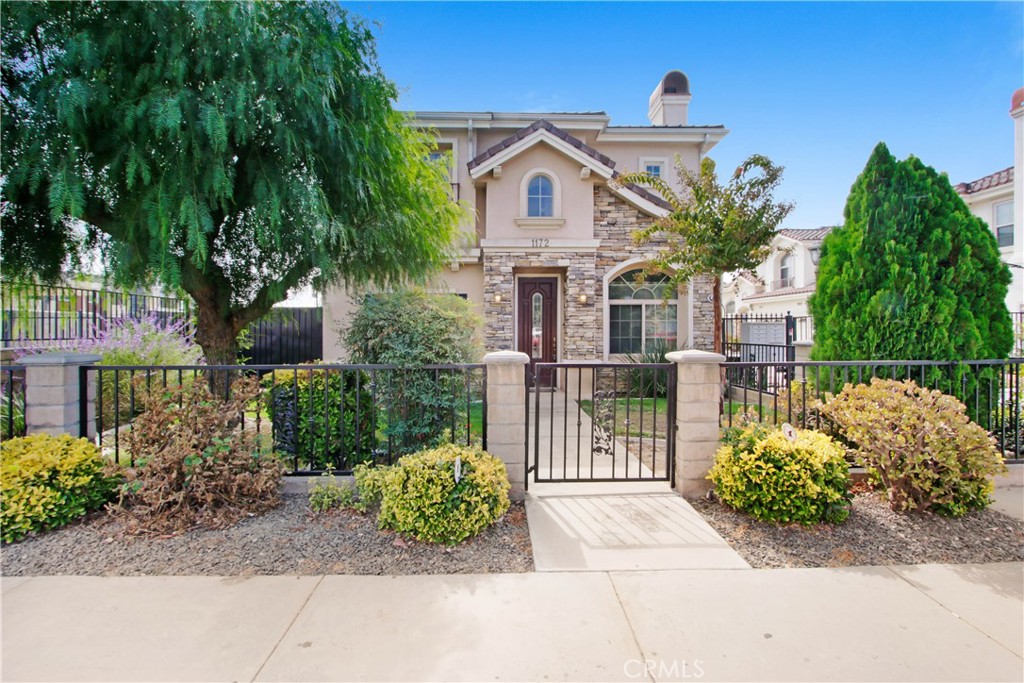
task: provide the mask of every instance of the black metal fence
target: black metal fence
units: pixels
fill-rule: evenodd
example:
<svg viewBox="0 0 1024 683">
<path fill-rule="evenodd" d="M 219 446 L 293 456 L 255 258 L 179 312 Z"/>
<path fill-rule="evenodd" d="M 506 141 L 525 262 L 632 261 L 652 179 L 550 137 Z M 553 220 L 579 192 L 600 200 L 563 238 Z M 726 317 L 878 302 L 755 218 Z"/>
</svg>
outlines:
<svg viewBox="0 0 1024 683">
<path fill-rule="evenodd" d="M 723 426 L 730 427 L 749 419 L 777 424 L 788 423 L 798 427 L 817 427 L 821 425 L 819 406 L 848 384 L 867 384 L 874 377 L 900 380 L 911 379 L 921 386 L 955 396 L 964 403 L 972 420 L 984 427 L 996 438 L 997 444 L 1008 461 L 1024 460 L 1024 397 L 1022 393 L 1022 370 L 1024 359 L 952 362 L 942 361 L 850 361 L 763 363 L 751 362 L 730 362 L 725 364 L 725 390 Z"/>
<path fill-rule="evenodd" d="M 1019 358 L 1024 357 L 1024 311 L 1011 312 L 1011 318 L 1013 323 L 1014 337 L 1014 342 L 1013 349 L 1011 353 L 1011 357 Z"/>
<path fill-rule="evenodd" d="M 3 322 L 0 326 L 0 342 L 7 347 L 15 347 L 19 344 L 96 338 L 113 322 L 125 318 L 137 320 L 147 317 L 163 318 L 165 322 L 189 320 L 190 306 L 187 300 L 170 297 L 111 291 L 4 281 L 0 289 Z"/>
<path fill-rule="evenodd" d="M 323 312 L 321 307 L 298 307 L 292 308 L 278 307 L 250 326 L 247 333 L 252 342 L 251 349 L 242 351 L 241 355 L 248 357 L 246 363 L 250 365 L 282 365 L 308 363 L 323 358 Z"/>
<path fill-rule="evenodd" d="M 526 479 L 541 483 L 567 482 L 673 481 L 676 369 L 675 363 L 638 364 L 537 363 L 532 376 L 527 372 Z"/>
<path fill-rule="evenodd" d="M 412 369 L 383 365 L 352 365 L 92 366 L 80 369 L 80 395 L 86 398 L 91 387 L 96 411 L 91 415 L 87 398 L 81 401 L 81 435 L 85 437 L 94 426 L 97 444 L 105 456 L 122 465 L 135 464 L 129 437 L 133 420 L 141 413 L 146 393 L 177 388 L 187 390 L 194 382 L 205 382 L 216 396 L 230 400 L 234 381 L 244 376 L 260 377 L 261 393 L 239 418 L 240 428 L 256 430 L 262 447 L 283 457 L 292 475 L 316 475 L 328 470 L 348 475 L 358 463 L 390 464 L 401 455 L 434 445 L 441 439 L 487 447 L 486 366 L 477 364 L 428 366 Z"/>
<path fill-rule="evenodd" d="M 4 365 L 0 366 L 0 438 L 7 439 L 25 435 L 25 368 L 18 366 Z"/>
</svg>

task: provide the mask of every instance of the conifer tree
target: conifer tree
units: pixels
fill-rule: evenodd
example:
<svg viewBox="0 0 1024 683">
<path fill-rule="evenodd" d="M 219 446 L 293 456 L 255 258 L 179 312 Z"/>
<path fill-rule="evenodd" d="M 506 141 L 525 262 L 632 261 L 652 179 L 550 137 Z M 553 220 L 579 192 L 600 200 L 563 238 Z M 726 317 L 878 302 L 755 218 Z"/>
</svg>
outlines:
<svg viewBox="0 0 1024 683">
<path fill-rule="evenodd" d="M 812 358 L 819 360 L 950 360 L 1004 358 L 1012 344 L 1012 325 L 1005 301 L 1011 273 L 1001 260 L 996 240 L 990 229 L 971 212 L 944 176 L 912 156 L 902 161 L 895 159 L 883 143 L 878 144 L 853 186 L 844 211 L 844 224 L 823 240 L 816 289 L 808 304 L 816 327 Z"/>
<path fill-rule="evenodd" d="M 115 284 L 129 286 L 155 280 L 191 295 L 198 309 L 196 338 L 210 363 L 235 362 L 237 334 L 298 286 L 373 281 L 383 284 L 423 276 L 448 259 L 464 211 L 452 200 L 444 165 L 429 161 L 431 138 L 409 126 L 407 118 L 392 108 L 398 92 L 377 65 L 372 33 L 332 2 L 58 2 L 5 4 L 2 16 L 2 230 L 4 275 L 52 280 L 84 249 L 100 246 Z"/>
</svg>

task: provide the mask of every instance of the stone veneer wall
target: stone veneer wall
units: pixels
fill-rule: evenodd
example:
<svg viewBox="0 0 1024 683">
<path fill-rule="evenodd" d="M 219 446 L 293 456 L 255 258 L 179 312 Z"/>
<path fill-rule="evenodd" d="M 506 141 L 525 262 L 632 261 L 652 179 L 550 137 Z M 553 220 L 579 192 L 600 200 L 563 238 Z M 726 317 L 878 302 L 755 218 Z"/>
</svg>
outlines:
<svg viewBox="0 0 1024 683">
<path fill-rule="evenodd" d="M 560 358 L 569 361 L 595 358 L 599 354 L 594 291 L 596 286 L 593 252 L 579 251 L 532 251 L 523 250 L 497 251 L 485 250 L 484 257 L 485 347 L 489 351 L 515 349 L 513 336 L 514 276 L 516 269 L 536 269 L 540 268 L 559 269 L 564 273 L 561 308 L 563 317 Z M 587 293 L 587 303 L 579 303 L 579 295 Z M 494 303 L 494 295 L 501 293 L 501 303 Z"/>
<path fill-rule="evenodd" d="M 635 230 L 650 225 L 654 219 L 613 195 L 605 186 L 594 185 L 594 238 L 600 240 L 596 253 L 587 251 L 514 250 L 504 251 L 484 250 L 484 285 L 485 348 L 490 351 L 514 349 L 514 276 L 517 270 L 542 268 L 555 269 L 564 274 L 561 308 L 563 315 L 560 357 L 567 361 L 600 359 L 603 355 L 604 306 L 603 281 L 606 274 L 628 259 L 651 259 L 665 242 L 657 240 L 641 247 L 634 244 L 632 236 Z M 693 285 L 694 349 L 712 350 L 714 332 L 713 305 L 709 300 L 713 284 L 711 278 L 698 278 Z M 687 315 L 687 308 L 683 299 L 678 315 Z M 587 304 L 579 303 L 580 294 L 587 294 Z M 497 293 L 503 298 L 499 304 L 493 300 Z"/>
<path fill-rule="evenodd" d="M 594 185 L 594 236 L 601 241 L 597 256 L 596 274 L 598 283 L 602 283 L 606 274 L 625 261 L 638 258 L 649 261 L 665 244 L 665 240 L 653 240 L 642 247 L 635 244 L 631 235 L 638 229 L 647 227 L 656 220 L 615 196 L 606 187 Z M 693 286 L 694 348 L 702 350 L 712 350 L 714 337 L 713 304 L 708 300 L 713 290 L 713 278 L 696 278 Z M 603 353 L 603 287 L 599 286 L 595 294 L 598 331 L 598 354 Z M 688 315 L 685 300 L 681 300 L 677 315 Z"/>
</svg>

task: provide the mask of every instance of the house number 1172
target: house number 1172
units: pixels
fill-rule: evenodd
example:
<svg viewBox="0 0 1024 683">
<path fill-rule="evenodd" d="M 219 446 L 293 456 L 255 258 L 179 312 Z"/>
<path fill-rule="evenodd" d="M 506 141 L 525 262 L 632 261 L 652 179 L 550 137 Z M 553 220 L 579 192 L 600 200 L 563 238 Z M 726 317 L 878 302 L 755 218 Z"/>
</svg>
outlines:
<svg viewBox="0 0 1024 683">
<path fill-rule="evenodd" d="M 531 246 L 535 248 L 544 247 L 548 247 L 550 243 L 549 239 L 542 238 L 540 239 L 531 239 Z"/>
</svg>

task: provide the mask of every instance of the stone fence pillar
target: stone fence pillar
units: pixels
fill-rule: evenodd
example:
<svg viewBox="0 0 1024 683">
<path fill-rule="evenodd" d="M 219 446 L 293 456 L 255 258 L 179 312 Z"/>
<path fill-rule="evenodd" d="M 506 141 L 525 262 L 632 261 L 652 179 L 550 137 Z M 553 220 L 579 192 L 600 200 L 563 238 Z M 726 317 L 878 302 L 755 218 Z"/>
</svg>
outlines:
<svg viewBox="0 0 1024 683">
<path fill-rule="evenodd" d="M 667 360 L 677 364 L 675 461 L 674 474 L 676 491 L 687 498 L 695 498 L 703 495 L 711 488 L 711 482 L 705 478 L 713 463 L 714 455 L 720 444 L 720 402 L 722 395 L 721 365 L 726 359 L 722 355 L 698 350 L 675 351 L 666 355 Z"/>
<path fill-rule="evenodd" d="M 80 367 L 93 365 L 101 359 L 98 355 L 75 353 L 51 352 L 23 357 L 15 362 L 25 367 L 25 418 L 27 434 L 44 433 L 55 435 L 66 433 L 76 437 L 80 436 L 81 405 L 80 400 Z M 91 440 L 95 435 L 95 382 L 89 382 L 87 390 L 87 435 Z"/>
<path fill-rule="evenodd" d="M 522 500 L 525 494 L 526 440 L 526 403 L 527 393 L 525 368 L 530 358 L 524 353 L 509 351 L 487 353 L 483 360 L 487 367 L 487 450 L 505 463 L 511 485 L 510 497 L 515 500 Z"/>
</svg>

